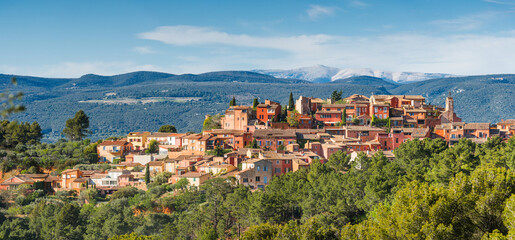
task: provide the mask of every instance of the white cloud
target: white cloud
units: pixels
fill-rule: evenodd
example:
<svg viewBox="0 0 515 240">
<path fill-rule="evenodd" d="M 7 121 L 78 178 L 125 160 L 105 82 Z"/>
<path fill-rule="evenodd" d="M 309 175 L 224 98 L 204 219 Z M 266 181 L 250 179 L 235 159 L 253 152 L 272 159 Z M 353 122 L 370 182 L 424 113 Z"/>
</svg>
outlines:
<svg viewBox="0 0 515 240">
<path fill-rule="evenodd" d="M 491 0 L 482 0 L 485 2 L 498 4 L 503 5 L 515 5 L 515 1 L 507 1 Z"/>
<path fill-rule="evenodd" d="M 330 7 L 317 5 L 310 5 L 308 9 L 306 11 L 307 16 L 312 20 L 316 20 L 323 16 L 333 15 L 335 10 L 335 8 L 334 7 Z"/>
<path fill-rule="evenodd" d="M 365 3 L 365 2 L 357 0 L 351 0 L 350 3 L 351 5 L 359 7 L 365 7 L 369 5 Z"/>
<path fill-rule="evenodd" d="M 231 34 L 215 30 L 205 27 L 178 25 L 180 26 L 168 26 L 158 27 L 156 30 L 139 34 L 139 38 L 159 41 L 170 45 L 183 46 L 214 44 L 222 44 L 234 46 L 246 47 L 265 48 L 289 51 L 294 51 L 300 48 L 315 48 L 320 45 L 331 41 L 332 37 L 325 35 L 303 35 L 284 37 L 259 37 L 242 34 Z"/>
<path fill-rule="evenodd" d="M 137 52 L 141 54 L 150 54 L 157 53 L 149 47 L 147 46 L 138 46 L 133 48 L 134 51 Z"/>
<path fill-rule="evenodd" d="M 502 15 L 506 13 L 500 12 L 496 12 L 490 11 L 492 12 L 483 12 L 475 14 L 463 16 L 457 18 L 451 19 L 441 19 L 433 21 L 432 24 L 437 26 L 444 30 L 459 31 L 475 30 L 483 26 L 488 22 L 494 19 L 498 19 Z"/>
<path fill-rule="evenodd" d="M 347 36 L 313 35 L 274 36 L 268 37 L 226 33 L 203 27 L 183 26 L 158 27 L 155 31 L 140 34 L 140 37 L 178 46 L 208 46 L 212 49 L 217 50 L 223 45 L 223 51 L 218 54 L 212 54 L 205 52 L 189 58 L 191 61 L 180 67 L 174 67 L 173 70 L 185 70 L 195 72 L 236 69 L 275 68 L 291 68 L 319 64 L 323 64 L 338 67 L 369 67 L 387 70 L 401 71 L 440 72 L 459 74 L 515 73 L 515 68 L 511 63 L 515 62 L 515 55 L 506 53 L 515 52 L 515 32 L 507 32 L 502 35 L 453 35 L 437 37 L 429 35 L 415 34 L 391 34 L 371 37 Z"/>
</svg>

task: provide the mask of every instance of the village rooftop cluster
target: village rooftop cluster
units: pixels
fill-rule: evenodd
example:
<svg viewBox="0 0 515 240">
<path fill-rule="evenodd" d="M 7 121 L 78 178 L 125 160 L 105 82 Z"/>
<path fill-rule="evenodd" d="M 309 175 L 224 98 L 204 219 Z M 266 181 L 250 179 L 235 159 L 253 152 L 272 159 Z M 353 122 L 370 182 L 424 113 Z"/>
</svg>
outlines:
<svg viewBox="0 0 515 240">
<path fill-rule="evenodd" d="M 108 194 L 126 186 L 132 186 L 146 190 L 144 178 L 147 167 L 151 177 L 163 172 L 173 173 L 168 181 L 171 185 L 185 178 L 191 186 L 198 186 L 213 177 L 229 178 L 252 189 L 263 189 L 275 177 L 310 166 L 314 162 L 326 162 L 332 154 L 341 151 L 351 156 L 351 161 L 356 158 L 358 153 L 363 152 L 370 156 L 380 151 L 391 160 L 395 158 L 393 151 L 406 141 L 415 139 L 440 138 L 452 145 L 464 137 L 478 143 L 483 143 L 490 137 L 499 136 L 505 139 L 515 135 L 515 119 L 503 120 L 497 124 L 483 123 L 465 123 L 454 113 L 454 100 L 450 95 L 446 99 L 445 108 L 427 104 L 424 97 L 416 95 L 373 95 L 369 97 L 356 94 L 342 99 L 324 99 L 301 96 L 285 110 L 280 103 L 268 100 L 262 103 L 256 103 L 252 106 L 237 106 L 234 101 L 219 122 L 220 129 L 205 130 L 200 134 L 193 133 L 131 132 L 124 139 L 102 142 L 96 147 L 100 163 L 108 163 L 116 168 L 107 171 L 93 170 L 67 169 L 58 176 L 51 176 L 47 174 L 21 174 L 11 177 L 0 184 L 0 189 L 13 189 L 20 185 L 38 183 L 43 185 L 45 189 L 53 191 L 66 190 L 75 190 L 79 192 L 87 188 L 94 187 Z M 155 154 L 145 151 L 153 140 L 159 142 L 159 149 Z M 222 154 L 212 154 L 217 151 Z"/>
</svg>

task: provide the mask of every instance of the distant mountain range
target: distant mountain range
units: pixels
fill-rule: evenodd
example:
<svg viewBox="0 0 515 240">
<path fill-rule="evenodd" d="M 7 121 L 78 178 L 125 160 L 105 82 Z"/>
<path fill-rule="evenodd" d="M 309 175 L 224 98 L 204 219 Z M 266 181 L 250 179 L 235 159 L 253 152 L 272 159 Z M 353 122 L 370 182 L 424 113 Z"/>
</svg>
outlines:
<svg viewBox="0 0 515 240">
<path fill-rule="evenodd" d="M 365 76 L 380 78 L 389 81 L 400 83 L 416 82 L 430 79 L 454 77 L 456 76 L 451 74 L 435 73 L 405 72 L 396 72 L 376 70 L 368 68 L 348 68 L 342 69 L 320 65 L 288 70 L 252 70 L 255 72 L 270 75 L 278 78 L 291 79 L 298 79 L 320 83 L 329 82 L 352 77 Z"/>
<path fill-rule="evenodd" d="M 450 91 L 454 98 L 456 113 L 466 122 L 496 122 L 502 119 L 515 118 L 515 74 L 436 78 L 424 81 L 399 83 L 389 79 L 371 76 L 354 76 L 341 79 L 331 79 L 343 71 L 324 67 L 318 67 L 319 72 L 306 70 L 304 75 L 292 75 L 290 80 L 285 74 L 278 77 L 250 71 L 228 71 L 178 75 L 154 72 L 135 72 L 111 76 L 102 76 L 90 74 L 77 78 L 47 78 L 24 76 L 17 76 L 18 86 L 9 86 L 12 75 L 0 75 L 0 89 L 8 88 L 13 91 L 20 91 L 24 92 L 23 103 L 26 107 L 26 111 L 12 115 L 11 120 L 28 121 L 38 121 L 44 130 L 46 141 L 55 141 L 61 137 L 61 133 L 67 119 L 73 117 L 76 111 L 83 109 L 90 118 L 91 139 L 95 140 L 101 138 L 124 135 L 131 131 L 156 131 L 163 124 L 174 124 L 180 132 L 200 131 L 206 114 L 223 114 L 230 100 L 235 96 L 237 104 L 250 105 L 255 97 L 262 101 L 268 99 L 287 104 L 290 91 L 296 99 L 300 96 L 328 98 L 334 90 L 343 91 L 343 96 L 380 94 L 423 95 L 430 103 L 443 106 L 446 97 Z M 348 76 L 342 73 L 338 76 Z"/>
</svg>

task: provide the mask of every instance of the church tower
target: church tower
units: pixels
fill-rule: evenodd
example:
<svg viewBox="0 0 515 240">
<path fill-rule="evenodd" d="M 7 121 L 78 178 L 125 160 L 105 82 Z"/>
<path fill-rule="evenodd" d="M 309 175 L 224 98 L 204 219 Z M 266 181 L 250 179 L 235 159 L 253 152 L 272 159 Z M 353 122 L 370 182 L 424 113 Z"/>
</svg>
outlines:
<svg viewBox="0 0 515 240">
<path fill-rule="evenodd" d="M 442 123 L 453 123 L 454 121 L 454 101 L 451 95 L 451 92 L 449 92 L 449 94 L 447 98 L 446 97 L 446 102 L 445 111 L 443 115 L 444 119 L 442 119 Z"/>
</svg>

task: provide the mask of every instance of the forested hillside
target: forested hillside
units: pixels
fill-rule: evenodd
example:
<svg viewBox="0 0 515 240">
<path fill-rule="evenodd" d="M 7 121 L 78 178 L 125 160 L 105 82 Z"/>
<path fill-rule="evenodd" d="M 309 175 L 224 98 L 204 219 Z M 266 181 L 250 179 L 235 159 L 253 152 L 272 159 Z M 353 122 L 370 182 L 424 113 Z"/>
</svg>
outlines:
<svg viewBox="0 0 515 240">
<path fill-rule="evenodd" d="M 333 154 L 327 164 L 312 163 L 311 168 L 289 173 L 273 179 L 265 189 L 252 192 L 247 187 L 235 185 L 232 178 L 218 178 L 211 180 L 198 189 L 188 189 L 183 181 L 170 185 L 165 182 L 167 172 L 156 176 L 146 192 L 130 187 L 123 188 L 108 198 L 101 196 L 95 188 L 84 191 L 78 196 L 73 192 L 59 192 L 54 196 L 47 196 L 43 190 L 24 188 L 2 192 L 2 209 L 0 216 L 0 239 L 125 239 L 119 235 L 146 236 L 150 239 L 225 239 L 230 238 L 253 239 L 479 239 L 503 239 L 515 237 L 515 172 L 515 137 L 504 143 L 500 138 L 494 138 L 479 146 L 464 138 L 451 148 L 442 140 L 409 141 L 395 151 L 396 159 L 390 162 L 381 152 L 369 158 L 363 153 L 352 163 L 345 154 Z"/>
<path fill-rule="evenodd" d="M 131 131 L 156 131 L 159 126 L 166 124 L 174 124 L 180 132 L 200 131 L 206 114 L 223 114 L 230 100 L 235 97 L 238 104 L 251 104 L 253 99 L 258 97 L 260 101 L 269 99 L 286 104 L 291 91 L 296 99 L 299 95 L 327 98 L 333 90 L 341 90 L 344 96 L 355 94 L 362 94 L 368 96 L 372 94 L 418 94 L 427 97 L 430 103 L 443 105 L 446 96 L 451 92 L 455 100 L 455 109 L 458 115 L 468 122 L 493 122 L 515 117 L 515 90 L 514 75 L 499 75 L 437 79 L 402 85 L 371 77 L 354 77 L 329 83 L 313 83 L 301 80 L 279 79 L 266 75 L 250 72 L 231 72 L 215 72 L 196 75 L 190 74 L 178 75 L 150 72 L 138 72 L 112 76 L 87 75 L 76 79 L 51 79 L 32 77 L 18 77 L 18 86 L 12 89 L 25 92 L 24 101 L 27 111 L 13 116 L 11 120 L 39 122 L 44 132 L 43 142 L 56 141 L 60 138 L 65 121 L 82 108 L 91 119 L 90 138 L 94 140 L 116 135 L 124 135 Z M 8 86 L 11 76 L 7 75 L 0 75 L 0 86 Z"/>
</svg>

